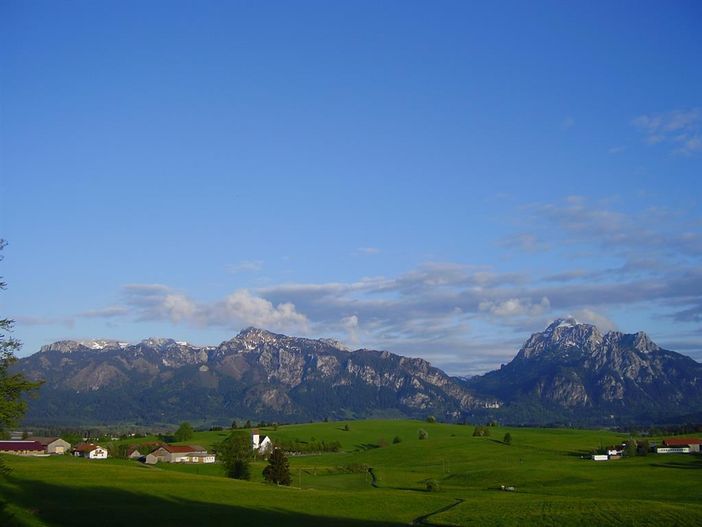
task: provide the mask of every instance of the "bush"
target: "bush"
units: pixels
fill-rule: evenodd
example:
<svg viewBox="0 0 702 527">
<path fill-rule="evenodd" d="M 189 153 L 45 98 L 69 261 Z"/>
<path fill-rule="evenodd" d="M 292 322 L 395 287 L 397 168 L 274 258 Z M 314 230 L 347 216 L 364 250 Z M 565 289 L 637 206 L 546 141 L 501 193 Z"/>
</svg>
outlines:
<svg viewBox="0 0 702 527">
<path fill-rule="evenodd" d="M 504 437 L 503 439 L 503 443 L 507 445 L 511 445 L 512 439 L 511 433 L 507 432 Z"/>
<path fill-rule="evenodd" d="M 488 427 L 486 426 L 476 426 L 473 433 L 473 437 L 485 437 L 490 436 L 490 431 Z"/>
<path fill-rule="evenodd" d="M 399 436 L 395 436 L 392 441 L 394 445 L 395 444 L 399 444 L 402 440 Z"/>
<path fill-rule="evenodd" d="M 431 479 L 426 481 L 426 491 L 429 492 L 439 492 L 440 490 L 440 486 L 438 481 L 434 479 Z"/>
<path fill-rule="evenodd" d="M 424 440 L 428 439 L 429 435 L 427 431 L 423 429 L 419 429 L 418 432 L 418 439 L 420 440 Z"/>
<path fill-rule="evenodd" d="M 436 421 L 436 417 L 432 415 L 431 415 L 427 417 L 426 420 L 427 423 L 435 423 Z"/>
</svg>

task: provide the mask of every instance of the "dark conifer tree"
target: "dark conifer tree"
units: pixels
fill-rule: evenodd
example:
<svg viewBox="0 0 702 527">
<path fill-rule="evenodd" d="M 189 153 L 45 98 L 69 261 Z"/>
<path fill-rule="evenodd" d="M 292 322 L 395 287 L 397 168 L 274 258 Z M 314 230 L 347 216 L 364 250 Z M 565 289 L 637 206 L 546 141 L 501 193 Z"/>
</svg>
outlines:
<svg viewBox="0 0 702 527">
<path fill-rule="evenodd" d="M 268 463 L 263 472 L 264 479 L 269 482 L 278 484 L 279 485 L 290 485 L 292 481 L 290 473 L 289 463 L 287 458 L 282 450 L 278 448 L 275 448 L 270 455 Z"/>
</svg>

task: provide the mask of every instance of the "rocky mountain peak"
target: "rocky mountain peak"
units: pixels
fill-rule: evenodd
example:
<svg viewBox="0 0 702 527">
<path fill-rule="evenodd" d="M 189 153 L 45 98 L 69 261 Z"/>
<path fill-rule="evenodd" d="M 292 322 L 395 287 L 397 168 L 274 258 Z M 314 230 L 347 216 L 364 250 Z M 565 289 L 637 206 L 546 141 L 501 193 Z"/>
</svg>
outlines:
<svg viewBox="0 0 702 527">
<path fill-rule="evenodd" d="M 77 351 L 88 351 L 86 350 L 100 351 L 108 349 L 123 348 L 128 345 L 127 343 L 115 341 L 116 340 L 93 339 L 94 340 L 82 340 L 78 341 L 74 340 L 61 340 L 41 347 L 40 352 L 44 352 L 57 351 L 63 353 L 69 353 Z"/>
<path fill-rule="evenodd" d="M 555 319 L 543 332 L 532 334 L 516 357 L 524 359 L 546 356 L 554 356 L 568 354 L 573 349 L 584 351 L 591 351 L 601 344 L 603 337 L 595 325 L 580 323 L 572 317 Z"/>
<path fill-rule="evenodd" d="M 266 330 L 254 327 L 249 327 L 242 330 L 234 339 L 243 343 L 247 349 L 252 349 L 262 344 L 269 344 L 278 340 L 284 336 L 275 334 Z"/>
<path fill-rule="evenodd" d="M 640 331 L 633 335 L 633 347 L 639 351 L 645 353 L 650 353 L 661 349 L 658 345 L 653 342 L 645 332 Z"/>
<path fill-rule="evenodd" d="M 174 339 L 166 338 L 159 338 L 151 337 L 141 341 L 140 344 L 147 346 L 151 348 L 162 349 L 178 345 Z"/>
</svg>

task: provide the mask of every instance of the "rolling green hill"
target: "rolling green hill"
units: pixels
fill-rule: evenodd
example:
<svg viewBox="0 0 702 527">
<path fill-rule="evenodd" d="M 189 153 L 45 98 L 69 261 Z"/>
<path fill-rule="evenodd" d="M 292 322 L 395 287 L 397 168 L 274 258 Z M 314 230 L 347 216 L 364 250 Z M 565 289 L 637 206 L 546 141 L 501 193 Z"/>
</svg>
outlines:
<svg viewBox="0 0 702 527">
<path fill-rule="evenodd" d="M 623 435 L 605 431 L 490 427 L 490 437 L 472 437 L 474 427 L 405 420 L 371 420 L 282 426 L 277 429 L 260 429 L 275 439 L 291 441 L 340 441 L 341 452 L 290 456 L 294 487 L 280 488 L 262 483 L 263 460 L 254 463 L 251 483 L 226 479 L 220 466 L 160 465 L 151 468 L 132 461 L 112 460 L 97 463 L 68 457 L 46 458 L 4 457 L 13 472 L 0 489 L 10 502 L 15 524 L 42 526 L 67 525 L 110 525 L 213 525 L 223 521 L 238 525 L 407 525 L 414 521 L 443 525 L 699 525 L 702 521 L 702 505 L 699 500 L 699 479 L 702 474 L 701 455 L 655 455 L 598 463 L 586 459 L 591 449 L 625 440 Z M 199 432 L 190 442 L 209 446 L 225 437 L 227 432 Z M 438 480 L 440 492 L 426 492 L 426 480 Z M 501 443 L 506 431 L 512 435 L 512 445 Z M 418 440 L 418 429 L 428 432 L 428 440 Z M 371 486 L 370 467 L 377 478 L 377 488 Z M 500 486 L 516 486 L 516 492 L 502 492 Z"/>
</svg>

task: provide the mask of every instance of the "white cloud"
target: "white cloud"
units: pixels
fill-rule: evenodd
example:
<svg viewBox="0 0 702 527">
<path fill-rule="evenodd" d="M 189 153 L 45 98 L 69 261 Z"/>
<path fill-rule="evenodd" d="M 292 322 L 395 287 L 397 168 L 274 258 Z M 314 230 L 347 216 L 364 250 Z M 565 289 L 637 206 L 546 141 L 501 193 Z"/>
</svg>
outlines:
<svg viewBox="0 0 702 527">
<path fill-rule="evenodd" d="M 588 308 L 584 308 L 574 312 L 573 315 L 578 321 L 594 325 L 603 332 L 613 331 L 617 331 L 617 326 L 614 322 L 604 315 Z"/>
<path fill-rule="evenodd" d="M 265 328 L 284 329 L 294 329 L 307 331 L 308 321 L 306 316 L 296 311 L 295 305 L 289 302 L 281 303 L 275 306 L 270 301 L 252 294 L 247 290 L 238 290 L 231 294 L 222 302 L 217 303 L 212 307 L 204 309 L 204 323 L 208 325 L 215 323 L 224 326 L 228 326 L 244 324 L 257 326 Z"/>
<path fill-rule="evenodd" d="M 342 325 L 346 331 L 348 336 L 349 341 L 354 345 L 357 345 L 359 342 L 358 329 L 359 331 L 359 321 L 358 316 L 354 315 L 349 316 L 345 317 L 341 320 Z"/>
<path fill-rule="evenodd" d="M 534 317 L 539 316 L 546 312 L 550 309 L 550 303 L 548 298 L 542 297 L 539 302 L 534 303 L 529 299 L 512 298 L 502 301 L 497 302 L 489 301 L 480 303 L 479 306 L 480 311 L 489 313 L 498 317 L 504 317 L 527 316 Z"/>
<path fill-rule="evenodd" d="M 633 120 L 633 124 L 644 134 L 646 143 L 653 145 L 661 143 L 667 143 L 674 146 L 674 152 L 687 155 L 702 152 L 702 109 L 697 108 L 682 110 L 676 110 L 664 113 L 648 114 L 639 116 Z"/>
<path fill-rule="evenodd" d="M 168 320 L 175 324 L 184 323 L 205 327 L 215 326 L 236 329 L 242 326 L 251 325 L 277 330 L 290 329 L 306 332 L 309 320 L 304 315 L 296 311 L 295 306 L 289 302 L 284 302 L 274 305 L 269 301 L 246 290 L 235 291 L 222 300 L 209 303 L 198 303 L 183 293 L 175 291 L 167 286 L 159 284 L 132 284 L 124 287 L 126 303 L 131 307 L 132 314 L 139 320 Z"/>
</svg>

